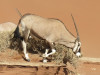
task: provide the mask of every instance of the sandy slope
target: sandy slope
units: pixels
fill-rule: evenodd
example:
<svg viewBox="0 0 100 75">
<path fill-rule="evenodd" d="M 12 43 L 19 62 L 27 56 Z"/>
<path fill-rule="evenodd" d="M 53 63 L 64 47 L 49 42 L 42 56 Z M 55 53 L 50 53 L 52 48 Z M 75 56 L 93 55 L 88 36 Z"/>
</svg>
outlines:
<svg viewBox="0 0 100 75">
<path fill-rule="evenodd" d="M 71 70 L 80 75 L 99 75 L 100 73 L 100 64 L 94 63 L 83 63 L 88 61 L 85 60 L 87 59 L 83 57 L 82 59 L 81 57 L 81 61 L 79 61 L 76 71 L 71 65 L 65 66 L 66 65 L 60 66 L 62 65 L 56 65 L 56 64 L 52 62 L 44 63 L 41 62 L 42 58 L 38 55 L 37 54 L 33 54 L 29 53 L 29 54 L 31 61 L 29 62 L 25 61 L 22 57 L 18 52 L 18 51 L 7 49 L 7 50 L 0 52 L 0 75 L 24 75 L 24 74 L 29 75 L 65 75 L 63 74 L 67 75 L 67 71 L 66 70 L 67 68 Z M 95 61 L 96 63 L 96 60 Z"/>
<path fill-rule="evenodd" d="M 71 1 L 67 0 L 0 0 L 0 24 L 2 23 L 9 22 L 9 21 L 17 24 L 20 17 L 16 12 L 15 8 L 18 8 L 22 14 L 29 13 L 37 14 L 38 15 L 48 18 L 58 18 L 63 21 L 68 28 L 72 33 L 76 34 L 75 31 L 72 19 L 70 15 L 72 13 L 74 17 L 78 27 L 81 39 L 82 45 L 82 51 L 84 56 L 87 57 L 100 58 L 100 34 L 99 36 L 100 30 L 100 1 L 98 0 L 69 0 Z M 41 67 L 37 72 L 37 69 L 35 68 L 24 68 L 26 67 L 20 68 L 18 67 L 12 68 L 5 66 L 0 67 L 0 75 L 25 75 L 23 74 L 30 75 L 42 75 L 46 74 L 47 75 L 51 75 L 58 72 L 54 71 L 58 69 L 54 67 L 48 69 Z M 99 64 L 83 63 L 79 65 L 78 71 L 79 75 L 100 75 L 100 66 Z M 14 53 L 13 51 L 9 53 L 1 52 L 3 53 L 0 52 L 0 62 L 9 61 L 10 63 L 11 59 L 13 62 L 19 61 L 20 62 L 29 63 L 25 61 L 24 61 L 22 57 L 17 53 L 15 51 L 15 55 L 12 54 Z M 34 62 L 38 62 L 43 58 L 38 58 L 37 54 L 36 57 L 37 58 L 31 59 L 31 62 L 36 61 Z M 60 71 L 59 70 L 59 75 L 63 75 L 64 74 L 63 70 L 64 71 L 62 67 Z M 32 58 L 36 55 L 32 55 L 33 56 Z M 13 57 L 10 56 L 12 55 Z M 9 52 L 9 50 L 7 51 Z M 31 55 L 29 56 L 31 57 Z"/>
</svg>

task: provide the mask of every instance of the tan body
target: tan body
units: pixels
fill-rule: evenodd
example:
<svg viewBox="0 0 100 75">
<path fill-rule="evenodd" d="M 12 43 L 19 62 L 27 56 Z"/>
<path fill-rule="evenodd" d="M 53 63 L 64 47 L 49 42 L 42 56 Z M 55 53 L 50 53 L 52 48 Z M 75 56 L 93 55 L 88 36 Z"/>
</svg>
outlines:
<svg viewBox="0 0 100 75">
<path fill-rule="evenodd" d="M 30 30 L 30 32 L 34 34 L 35 33 L 41 37 L 42 38 L 46 40 L 51 43 L 57 43 L 65 45 L 65 46 L 73 48 L 74 46 L 74 45 L 76 38 L 67 30 L 65 26 L 60 20 L 52 19 L 43 18 L 39 16 L 33 15 L 29 14 L 31 15 L 24 15 L 21 19 L 21 23 L 23 28 L 25 24 L 25 30 L 26 28 Z"/>
<path fill-rule="evenodd" d="M 25 40 L 26 42 L 28 38 L 30 33 L 33 35 L 37 36 L 38 38 L 43 39 L 47 41 L 51 47 L 50 47 L 52 51 L 51 53 L 48 53 L 48 49 L 46 49 L 45 54 L 44 53 L 43 57 L 48 57 L 48 56 L 53 54 L 57 51 L 54 49 L 53 48 L 53 44 L 56 43 L 64 45 L 67 47 L 72 48 L 74 52 L 81 47 L 79 46 L 78 48 L 79 42 L 80 41 L 76 41 L 77 38 L 72 35 L 67 29 L 64 24 L 64 23 L 59 20 L 55 19 L 51 19 L 45 18 L 35 15 L 29 14 L 25 14 L 27 15 L 22 16 L 20 20 L 19 19 L 19 24 L 21 24 L 23 33 L 24 41 L 23 39 L 22 44 L 25 56 L 25 57 L 28 61 L 29 59 L 28 55 L 26 51 L 26 45 Z"/>
</svg>

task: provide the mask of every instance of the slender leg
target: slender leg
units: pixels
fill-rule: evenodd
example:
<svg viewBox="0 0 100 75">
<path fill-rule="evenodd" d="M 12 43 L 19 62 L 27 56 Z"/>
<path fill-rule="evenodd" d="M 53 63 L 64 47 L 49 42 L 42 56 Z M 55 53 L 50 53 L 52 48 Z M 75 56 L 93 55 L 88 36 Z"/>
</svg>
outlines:
<svg viewBox="0 0 100 75">
<path fill-rule="evenodd" d="M 53 43 L 49 43 L 50 47 L 52 52 L 51 52 L 47 54 L 48 56 L 54 54 L 56 51 L 53 46 Z"/>
<path fill-rule="evenodd" d="M 46 63 L 47 61 L 47 59 L 46 58 L 50 55 L 54 54 L 56 51 L 53 47 L 53 43 L 49 43 L 48 41 L 48 45 L 51 47 L 49 47 L 51 49 L 49 49 L 47 49 L 45 50 L 45 54 L 43 54 L 44 60 L 43 58 L 43 63 Z M 53 51 L 49 53 L 48 52 L 49 50 Z"/>
<path fill-rule="evenodd" d="M 46 49 L 45 54 L 47 54 L 49 50 L 50 49 Z"/>
<path fill-rule="evenodd" d="M 28 54 L 26 50 L 26 44 L 24 40 L 22 42 L 23 51 L 25 56 L 25 60 L 30 61 Z"/>
<path fill-rule="evenodd" d="M 52 52 L 48 53 L 49 49 L 46 49 L 45 54 L 43 54 L 43 57 L 48 57 L 50 55 L 54 54 L 56 51 L 53 47 L 51 43 L 49 43 L 50 47 Z"/>
<path fill-rule="evenodd" d="M 30 30 L 26 28 L 23 32 L 23 34 L 24 40 L 23 38 L 22 43 L 23 51 L 25 56 L 25 60 L 30 61 L 27 51 L 26 46 L 26 42 L 29 36 L 30 32 Z"/>
<path fill-rule="evenodd" d="M 55 49 L 52 49 L 52 52 L 47 54 L 47 56 L 54 54 L 56 51 Z"/>
<path fill-rule="evenodd" d="M 48 53 L 49 49 L 46 49 L 45 54 L 43 54 L 44 59 L 43 59 L 43 63 L 46 63 L 47 62 L 47 59 L 46 58 L 49 57 L 49 55 L 51 55 L 54 54 L 56 51 L 55 49 L 52 49 L 52 52 L 51 53 Z M 48 54 L 47 53 L 48 53 Z"/>
<path fill-rule="evenodd" d="M 44 59 L 43 57 L 43 63 L 46 63 L 47 61 L 46 57 L 48 57 L 47 52 L 48 54 L 49 49 L 46 49 L 45 54 L 43 54 Z"/>
<path fill-rule="evenodd" d="M 24 42 L 26 42 L 28 38 L 30 33 L 30 29 L 27 28 L 24 21 L 21 20 L 21 23 L 23 35 L 22 45 L 24 54 L 25 56 L 25 60 L 30 61 L 26 48 L 26 43 Z"/>
</svg>

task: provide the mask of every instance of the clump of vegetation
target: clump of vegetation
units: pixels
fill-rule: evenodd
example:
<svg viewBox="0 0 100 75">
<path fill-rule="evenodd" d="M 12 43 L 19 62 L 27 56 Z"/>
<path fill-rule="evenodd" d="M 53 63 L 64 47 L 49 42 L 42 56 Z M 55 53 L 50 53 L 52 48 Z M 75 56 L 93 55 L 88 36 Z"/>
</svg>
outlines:
<svg viewBox="0 0 100 75">
<path fill-rule="evenodd" d="M 73 52 L 72 49 L 69 48 L 63 45 L 57 44 L 54 45 L 54 46 L 56 50 L 56 53 L 49 57 L 48 59 L 50 59 L 52 61 L 56 62 L 58 64 L 62 63 L 67 64 L 68 62 L 74 66 L 75 68 L 77 66 L 77 62 L 78 58 L 76 56 Z M 11 31 L 9 32 L 0 32 L 0 50 L 5 50 L 6 48 L 10 48 L 16 50 L 20 50 L 21 51 L 22 50 L 21 41 L 18 37 L 17 39 L 12 37 L 14 37 L 14 35 L 12 33 L 15 31 Z M 31 37 L 33 38 L 28 39 L 27 44 L 27 50 L 32 53 L 36 53 L 40 55 L 41 56 L 45 51 L 45 50 L 48 46 L 46 41 L 44 40 L 42 40 L 34 36 Z M 65 70 L 69 72 L 67 73 L 72 73 L 70 72 L 74 73 L 74 72 L 69 70 L 69 69 L 66 68 L 67 70 Z"/>
<path fill-rule="evenodd" d="M 68 62 L 74 66 L 76 66 L 77 60 L 78 59 L 74 53 L 73 53 L 72 49 L 66 47 L 66 46 L 58 44 L 55 44 L 54 46 L 56 50 L 57 50 L 55 54 L 54 54 L 50 57 L 48 58 L 50 59 L 58 64 L 62 63 L 66 64 Z M 21 45 L 21 40 L 19 39 L 13 38 L 14 35 L 13 34 L 12 35 L 13 31 L 9 32 L 0 32 L 0 50 L 2 50 L 8 48 L 14 49 L 17 50 L 22 50 Z M 47 45 L 45 40 L 42 40 L 34 36 L 31 37 L 33 38 L 28 39 L 27 44 L 27 50 L 31 51 L 33 53 L 39 53 L 37 54 L 42 55 L 45 51 L 45 49 L 49 46 Z"/>
<path fill-rule="evenodd" d="M 11 43 L 11 40 L 10 42 L 11 38 L 12 38 L 11 33 L 13 33 L 13 31 L 8 31 L 10 32 L 0 32 L 0 50 L 3 50 L 9 47 Z"/>
<path fill-rule="evenodd" d="M 63 45 L 57 44 L 56 43 L 55 47 L 57 51 L 52 57 L 53 60 L 58 64 L 62 63 L 67 64 L 68 62 L 74 66 L 75 67 L 76 67 L 78 58 L 76 56 L 73 52 L 72 49 L 69 48 Z"/>
<path fill-rule="evenodd" d="M 78 58 L 76 56 L 73 52 L 72 49 L 69 48 L 63 45 L 57 44 L 54 45 L 54 46 L 56 50 L 56 53 L 52 55 L 52 56 L 47 59 L 49 59 L 57 63 L 58 64 L 62 63 L 66 64 L 68 62 L 74 66 L 75 68 L 77 63 Z M 42 40 L 34 36 L 35 37 L 31 37 L 33 38 L 28 39 L 27 44 L 27 50 L 31 51 L 32 52 L 33 50 L 33 54 L 34 52 L 40 54 L 38 55 L 42 55 L 45 51 L 45 49 L 46 49 L 48 45 L 47 45 L 45 40 Z M 12 45 L 14 49 L 15 47 L 17 47 L 15 48 L 20 50 L 20 46 L 19 48 L 20 44 L 19 46 L 20 43 L 18 42 L 22 42 L 18 39 L 15 41 L 14 41 Z"/>
</svg>

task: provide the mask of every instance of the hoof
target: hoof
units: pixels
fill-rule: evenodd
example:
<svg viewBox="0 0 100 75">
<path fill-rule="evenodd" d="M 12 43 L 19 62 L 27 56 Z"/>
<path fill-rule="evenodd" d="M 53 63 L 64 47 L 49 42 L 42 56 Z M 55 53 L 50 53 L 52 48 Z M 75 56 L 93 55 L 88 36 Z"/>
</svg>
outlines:
<svg viewBox="0 0 100 75">
<path fill-rule="evenodd" d="M 29 62 L 30 62 L 30 59 L 25 59 Z"/>
<path fill-rule="evenodd" d="M 45 59 L 44 58 L 43 63 L 47 63 L 47 59 Z"/>
<path fill-rule="evenodd" d="M 30 59 L 24 59 L 29 62 L 30 62 Z"/>
</svg>

